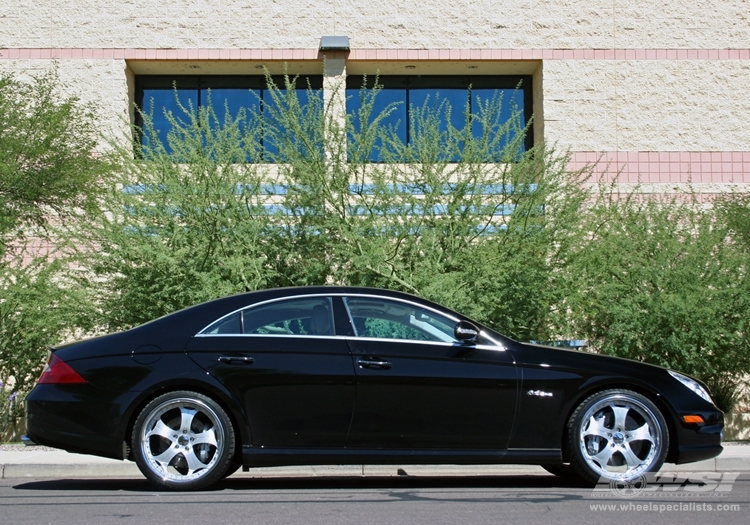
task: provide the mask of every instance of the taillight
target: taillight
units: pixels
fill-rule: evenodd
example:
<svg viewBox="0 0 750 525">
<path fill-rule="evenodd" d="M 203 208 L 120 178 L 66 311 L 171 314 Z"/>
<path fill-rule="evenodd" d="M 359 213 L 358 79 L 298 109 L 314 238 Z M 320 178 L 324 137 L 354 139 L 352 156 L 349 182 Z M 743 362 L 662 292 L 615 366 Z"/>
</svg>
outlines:
<svg viewBox="0 0 750 525">
<path fill-rule="evenodd" d="M 88 382 L 60 358 L 52 353 L 38 381 L 38 384 L 64 384 L 84 383 Z"/>
</svg>

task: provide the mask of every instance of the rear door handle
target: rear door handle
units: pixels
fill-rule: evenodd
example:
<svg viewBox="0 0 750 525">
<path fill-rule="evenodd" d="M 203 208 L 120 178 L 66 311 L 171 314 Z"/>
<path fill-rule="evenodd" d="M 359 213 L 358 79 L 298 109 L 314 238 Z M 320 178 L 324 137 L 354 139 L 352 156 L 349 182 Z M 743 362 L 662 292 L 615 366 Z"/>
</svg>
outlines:
<svg viewBox="0 0 750 525">
<path fill-rule="evenodd" d="M 220 362 L 228 364 L 254 364 L 254 358 L 250 357 L 225 356 L 224 356 L 217 358 Z"/>
<path fill-rule="evenodd" d="M 388 369 L 392 368 L 392 363 L 385 361 L 367 360 L 361 359 L 358 361 L 358 365 L 363 368 L 384 369 Z"/>
</svg>

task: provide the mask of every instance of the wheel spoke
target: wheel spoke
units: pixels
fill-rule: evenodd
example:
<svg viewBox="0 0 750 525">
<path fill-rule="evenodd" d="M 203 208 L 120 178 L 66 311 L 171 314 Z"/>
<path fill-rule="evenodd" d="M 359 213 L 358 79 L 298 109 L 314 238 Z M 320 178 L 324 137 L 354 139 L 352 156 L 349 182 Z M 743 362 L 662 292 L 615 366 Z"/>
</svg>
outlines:
<svg viewBox="0 0 750 525">
<path fill-rule="evenodd" d="M 588 425 L 583 434 L 583 437 L 590 436 L 597 436 L 609 441 L 610 435 L 607 428 L 602 425 L 600 420 L 595 419 L 594 416 L 591 416 Z"/>
<path fill-rule="evenodd" d="M 589 455 L 589 457 L 599 463 L 599 464 L 605 471 L 607 465 L 616 449 L 609 446 L 607 446 L 598 453 L 594 455 Z"/>
<path fill-rule="evenodd" d="M 626 419 L 629 412 L 630 408 L 627 407 L 613 406 L 612 409 L 614 413 L 614 429 L 620 431 L 624 430 L 626 427 Z"/>
<path fill-rule="evenodd" d="M 187 407 L 180 407 L 181 415 L 181 419 L 180 430 L 183 431 L 185 430 L 190 431 L 191 426 L 194 418 L 197 413 L 197 410 Z"/>
<path fill-rule="evenodd" d="M 648 441 L 652 443 L 654 442 L 649 425 L 647 423 L 636 429 L 632 431 L 628 431 L 628 435 L 625 440 L 629 443 L 635 441 L 642 441 L 640 440 Z"/>
<path fill-rule="evenodd" d="M 191 442 L 192 445 L 205 444 L 213 445 L 216 448 L 218 444 L 214 430 L 215 429 L 210 429 L 200 433 L 193 434 L 194 441 Z"/>
<path fill-rule="evenodd" d="M 625 460 L 629 470 L 633 469 L 641 465 L 644 462 L 639 458 L 637 457 L 630 447 L 629 444 L 625 444 L 622 448 L 619 449 Z"/>
<path fill-rule="evenodd" d="M 159 420 L 156 424 L 151 431 L 148 432 L 145 436 L 147 439 L 152 436 L 158 436 L 163 438 L 173 443 L 175 431 L 162 422 L 164 421 Z"/>
<path fill-rule="evenodd" d="M 193 448 L 189 446 L 188 450 L 184 450 L 183 453 L 184 456 L 187 461 L 188 469 L 188 475 L 192 474 L 196 471 L 205 468 L 206 466 L 198 457 L 195 453 Z"/>
<path fill-rule="evenodd" d="M 176 445 L 169 448 L 161 454 L 153 456 L 152 457 L 156 462 L 160 463 L 165 470 L 170 463 L 182 450 Z"/>
</svg>

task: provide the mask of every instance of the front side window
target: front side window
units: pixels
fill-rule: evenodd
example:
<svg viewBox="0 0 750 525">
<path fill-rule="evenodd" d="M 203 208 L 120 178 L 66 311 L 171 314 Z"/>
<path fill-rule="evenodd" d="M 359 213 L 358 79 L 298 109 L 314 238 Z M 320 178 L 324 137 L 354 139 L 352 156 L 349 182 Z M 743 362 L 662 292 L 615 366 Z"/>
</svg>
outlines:
<svg viewBox="0 0 750 525">
<path fill-rule="evenodd" d="M 453 343 L 459 342 L 454 336 L 455 321 L 425 308 L 409 303 L 378 298 L 360 297 L 346 297 L 345 302 L 357 337 Z"/>
<path fill-rule="evenodd" d="M 251 307 L 235 313 L 218 320 L 201 333 L 205 335 L 240 334 L 263 335 L 329 336 L 334 334 L 331 304 L 330 299 L 326 297 L 306 297 L 286 300 L 276 301 L 255 307 Z"/>
</svg>

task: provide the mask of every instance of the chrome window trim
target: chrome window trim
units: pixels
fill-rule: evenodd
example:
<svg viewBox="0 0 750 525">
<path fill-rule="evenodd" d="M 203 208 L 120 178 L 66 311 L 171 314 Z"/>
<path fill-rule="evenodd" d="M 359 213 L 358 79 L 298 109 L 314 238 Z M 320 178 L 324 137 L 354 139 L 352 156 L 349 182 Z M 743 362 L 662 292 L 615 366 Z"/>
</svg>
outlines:
<svg viewBox="0 0 750 525">
<path fill-rule="evenodd" d="M 386 342 L 388 341 L 409 342 L 427 344 L 456 345 L 456 343 L 421 341 L 402 339 L 370 338 L 356 336 L 341 336 L 337 335 L 327 336 L 288 334 L 207 334 L 203 332 L 214 324 L 239 312 L 275 302 L 295 299 L 324 297 L 328 298 L 339 297 L 356 297 L 361 298 L 384 299 L 407 304 L 427 310 L 458 323 L 461 319 L 430 306 L 406 299 L 370 293 L 352 293 L 336 292 L 334 293 L 324 293 L 302 294 L 275 298 L 244 306 L 228 313 L 220 318 L 213 321 L 197 333 L 194 337 L 282 337 L 330 339 L 348 339 L 378 341 Z M 506 351 L 505 346 L 492 338 L 482 329 L 479 334 L 493 343 L 493 345 L 475 345 L 479 349 L 490 349 Z M 349 317 L 349 322 L 353 325 L 348 307 L 344 301 L 344 306 Z M 335 313 L 332 311 L 335 325 Z"/>
<path fill-rule="evenodd" d="M 422 304 L 404 299 L 372 294 L 346 293 L 337 292 L 335 293 L 326 293 L 304 294 L 275 298 L 244 306 L 228 313 L 210 323 L 198 332 L 195 336 L 202 336 L 211 337 L 221 335 L 246 335 L 244 334 L 208 334 L 202 333 L 208 328 L 218 322 L 228 317 L 246 309 L 259 307 L 270 303 L 294 299 L 307 298 L 326 297 L 330 298 L 337 297 L 359 297 L 391 300 L 413 305 L 428 310 L 445 317 L 455 322 L 460 321 L 456 317 L 446 314 L 438 310 Z"/>
<path fill-rule="evenodd" d="M 254 338 L 270 337 L 273 338 L 294 338 L 315 339 L 325 339 L 329 340 L 333 339 L 340 340 L 345 340 L 346 336 L 333 335 L 329 336 L 323 335 L 284 334 L 197 334 L 193 337 L 200 338 L 226 338 L 231 337 Z"/>
<path fill-rule="evenodd" d="M 346 337 L 347 341 L 361 341 L 387 343 L 397 343 L 401 344 L 405 343 L 418 344 L 433 346 L 440 346 L 460 348 L 462 345 L 458 343 L 454 343 L 437 341 L 430 341 L 406 339 L 387 338 L 367 337 L 349 336 Z"/>
<path fill-rule="evenodd" d="M 386 300 L 408 304 L 423 310 L 429 311 L 441 317 L 446 318 L 457 324 L 458 320 L 452 317 L 436 310 L 412 301 L 400 300 L 389 297 L 381 296 L 375 296 L 371 294 L 364 295 L 344 294 L 343 301 L 350 323 L 355 333 L 354 337 L 361 340 L 367 339 L 381 341 L 414 341 L 418 342 L 422 340 L 414 339 L 386 338 L 362 337 L 358 335 L 350 307 L 346 298 L 358 298 L 362 297 L 369 298 L 376 297 L 381 300 Z M 443 343 L 452 345 L 459 342 L 455 340 L 453 341 L 422 341 L 425 342 Z"/>
<path fill-rule="evenodd" d="M 244 306 L 228 313 L 210 323 L 196 334 L 195 337 L 212 337 L 226 335 L 232 336 L 253 335 L 270 335 L 268 334 L 208 334 L 204 333 L 208 328 L 221 321 L 241 311 L 262 306 L 270 303 L 296 299 L 321 297 L 330 298 L 334 296 L 334 294 L 302 294 L 300 295 L 281 297 L 267 300 L 249 305 Z M 317 336 L 320 337 L 330 337 L 328 336 Z M 313 337 L 311 336 L 301 336 L 304 337 Z"/>
</svg>

